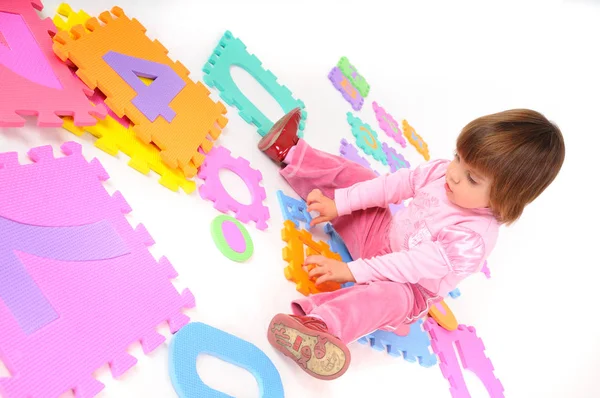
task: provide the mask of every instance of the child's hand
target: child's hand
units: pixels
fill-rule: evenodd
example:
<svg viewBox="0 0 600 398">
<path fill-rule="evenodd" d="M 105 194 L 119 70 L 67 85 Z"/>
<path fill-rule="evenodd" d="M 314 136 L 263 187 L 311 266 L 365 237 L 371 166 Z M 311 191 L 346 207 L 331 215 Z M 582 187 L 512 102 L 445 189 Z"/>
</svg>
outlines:
<svg viewBox="0 0 600 398">
<path fill-rule="evenodd" d="M 310 226 L 312 227 L 320 223 L 330 221 L 338 216 L 337 208 L 334 200 L 330 199 L 323 195 L 321 191 L 317 189 L 311 191 L 307 197 L 308 211 L 317 211 L 321 215 L 311 220 Z"/>
<path fill-rule="evenodd" d="M 341 283 L 352 282 L 356 282 L 353 275 L 348 266 L 347 263 L 331 259 L 324 256 L 316 255 L 318 256 L 308 256 L 305 260 L 305 266 L 312 264 L 317 266 L 308 272 L 310 278 L 318 277 L 315 282 L 318 285 L 330 281 Z"/>
</svg>

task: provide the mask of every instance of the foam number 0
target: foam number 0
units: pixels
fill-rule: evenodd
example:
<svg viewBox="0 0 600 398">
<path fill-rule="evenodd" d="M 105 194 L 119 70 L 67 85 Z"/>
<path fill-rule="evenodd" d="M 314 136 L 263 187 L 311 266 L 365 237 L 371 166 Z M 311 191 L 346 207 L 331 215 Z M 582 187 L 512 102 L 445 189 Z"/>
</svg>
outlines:
<svg viewBox="0 0 600 398">
<path fill-rule="evenodd" d="M 250 372 L 258 382 L 260 398 L 284 398 L 284 391 L 280 376 L 272 361 L 256 346 L 237 337 L 203 323 L 195 322 L 187 325 L 178 331 L 171 341 L 169 348 L 169 370 L 171 381 L 176 392 L 180 398 L 198 398 L 202 397 L 225 398 L 234 398 L 206 385 L 199 376 L 196 369 L 196 359 L 201 354 L 207 354 L 243 368 Z"/>
<path fill-rule="evenodd" d="M 425 159 L 427 161 L 429 161 L 430 157 L 428 149 L 428 145 L 424 142 L 420 135 L 418 135 L 413 127 L 405 120 L 403 120 L 403 131 L 404 135 L 408 140 L 417 150 Z"/>
<path fill-rule="evenodd" d="M 101 58 L 136 92 L 137 96 L 132 99 L 132 103 L 149 121 L 154 122 L 159 115 L 164 117 L 170 123 L 175 116 L 175 112 L 169 105 L 184 87 L 185 83 L 169 65 L 154 62 L 126 55 L 113 51 L 109 51 Z M 142 78 L 148 78 L 153 80 L 148 86 L 139 79 Z"/>
<path fill-rule="evenodd" d="M 24 252 L 35 256 L 62 261 L 93 261 L 104 260 L 128 254 L 128 248 L 108 221 L 102 221 L 87 225 L 68 227 L 51 227 L 22 224 L 5 218 L 0 217 L 1 240 L 0 245 L 0 297 L 16 319 L 24 333 L 30 335 L 60 317 L 31 277 L 15 252 Z"/>
<path fill-rule="evenodd" d="M 238 66 L 242 68 L 258 81 L 278 103 L 286 114 L 297 107 L 303 109 L 298 131 L 301 138 L 303 132 L 306 116 L 305 106 L 303 102 L 294 98 L 288 88 L 279 84 L 274 75 L 263 67 L 257 57 L 248 53 L 244 44 L 240 39 L 234 37 L 231 32 L 226 31 L 210 58 L 203 68 L 204 80 L 208 86 L 217 88 L 223 101 L 230 105 L 238 108 L 239 114 L 246 122 L 254 124 L 258 129 L 258 133 L 263 137 L 275 123 L 265 116 L 241 91 L 231 77 L 231 66 Z"/>
<path fill-rule="evenodd" d="M 383 150 L 380 142 L 374 129 L 357 117 L 353 116 L 351 112 L 347 112 L 347 120 L 352 128 L 352 133 L 355 138 L 357 146 L 361 148 L 366 154 L 371 156 L 385 165 L 388 164 L 386 155 Z"/>
</svg>

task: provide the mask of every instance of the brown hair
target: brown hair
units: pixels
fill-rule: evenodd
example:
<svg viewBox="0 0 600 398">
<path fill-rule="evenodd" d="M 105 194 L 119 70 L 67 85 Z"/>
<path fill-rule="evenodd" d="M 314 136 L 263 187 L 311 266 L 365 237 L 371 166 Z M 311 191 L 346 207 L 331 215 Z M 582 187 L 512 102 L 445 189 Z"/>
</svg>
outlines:
<svg viewBox="0 0 600 398">
<path fill-rule="evenodd" d="M 559 128 L 540 113 L 527 109 L 514 109 L 481 117 L 472 121 L 464 127 L 457 140 L 457 151 L 465 162 L 484 175 L 492 178 L 490 197 L 490 206 L 500 223 L 511 224 L 520 217 L 525 207 L 539 196 L 553 181 L 561 169 L 565 155 L 565 147 L 562 134 Z"/>
</svg>

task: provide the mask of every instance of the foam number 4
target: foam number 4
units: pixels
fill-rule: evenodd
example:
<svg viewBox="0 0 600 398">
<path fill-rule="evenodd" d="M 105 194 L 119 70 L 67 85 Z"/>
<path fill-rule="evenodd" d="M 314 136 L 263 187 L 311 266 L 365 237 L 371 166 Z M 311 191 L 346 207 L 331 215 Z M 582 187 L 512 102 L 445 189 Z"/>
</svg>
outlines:
<svg viewBox="0 0 600 398">
<path fill-rule="evenodd" d="M 418 135 L 413 127 L 405 120 L 403 120 L 403 131 L 404 135 L 408 140 L 417 150 L 425 159 L 427 161 L 429 161 L 430 157 L 428 149 L 428 145 L 424 142 L 420 135 Z"/>
<path fill-rule="evenodd" d="M 169 105 L 172 101 L 184 87 L 185 83 L 172 68 L 167 65 L 138 58 L 118 53 L 113 51 L 110 51 L 103 56 L 104 61 L 108 63 L 119 76 L 129 84 L 135 91 L 137 95 L 132 101 L 133 105 L 146 116 L 149 121 L 153 122 L 159 115 L 162 116 L 170 123 L 175 116 L 175 112 Z M 151 85 L 147 85 L 140 80 L 141 77 L 152 79 Z"/>
<path fill-rule="evenodd" d="M 128 254 L 128 248 L 108 221 L 102 221 L 87 225 L 68 227 L 51 227 L 22 224 L 5 218 L 0 217 L 0 264 L 0 297 L 16 319 L 25 334 L 29 335 L 42 328 L 59 317 L 49 301 L 30 276 L 16 253 L 21 252 L 44 258 L 66 261 L 92 261 L 109 259 Z"/>
<path fill-rule="evenodd" d="M 229 395 L 214 389 L 205 384 L 199 376 L 196 367 L 197 357 L 201 354 L 207 354 L 243 368 L 252 373 L 258 382 L 260 398 L 284 398 L 284 391 L 280 376 L 272 361 L 257 347 L 252 344 L 237 337 L 203 323 L 195 322 L 187 325 L 178 331 L 174 336 L 169 347 L 169 370 L 171 381 L 176 392 L 180 398 L 198 398 L 202 397 L 225 398 L 234 398 Z"/>
</svg>

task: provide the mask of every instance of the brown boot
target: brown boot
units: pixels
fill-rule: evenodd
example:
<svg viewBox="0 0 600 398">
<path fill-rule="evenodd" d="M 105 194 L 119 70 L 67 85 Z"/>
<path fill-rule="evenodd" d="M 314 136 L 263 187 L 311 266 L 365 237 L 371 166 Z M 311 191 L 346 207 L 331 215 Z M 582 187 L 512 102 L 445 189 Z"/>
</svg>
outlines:
<svg viewBox="0 0 600 398">
<path fill-rule="evenodd" d="M 343 375 L 349 366 L 351 357 L 348 348 L 336 337 L 330 334 L 326 324 L 321 320 L 308 316 L 301 316 L 278 314 L 272 319 L 268 332 L 268 339 L 271 345 L 284 354 L 292 359 L 307 373 L 316 378 L 326 380 L 333 380 Z"/>
<path fill-rule="evenodd" d="M 299 139 L 297 135 L 299 124 L 301 117 L 301 108 L 295 108 L 276 122 L 270 130 L 258 143 L 258 148 L 262 151 L 278 165 L 282 165 L 283 161 L 291 148 L 297 144 Z"/>
</svg>

